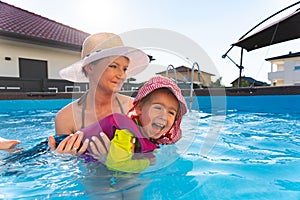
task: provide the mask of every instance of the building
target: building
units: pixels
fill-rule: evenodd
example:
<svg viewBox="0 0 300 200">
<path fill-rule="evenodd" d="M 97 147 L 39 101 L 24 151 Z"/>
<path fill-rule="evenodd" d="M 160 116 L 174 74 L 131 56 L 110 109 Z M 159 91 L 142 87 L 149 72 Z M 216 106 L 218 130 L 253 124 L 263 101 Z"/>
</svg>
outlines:
<svg viewBox="0 0 300 200">
<path fill-rule="evenodd" d="M 267 58 L 266 61 L 269 61 L 271 64 L 271 72 L 268 73 L 268 80 L 272 81 L 271 82 L 271 85 L 276 86 L 285 86 L 296 85 L 300 85 L 300 52 L 294 53 L 289 52 L 289 54 L 271 58 Z"/>
<path fill-rule="evenodd" d="M 241 80 L 241 87 L 251 87 L 268 86 L 270 85 L 264 82 L 258 81 L 251 77 L 248 77 L 242 76 L 240 82 Z M 232 87 L 238 88 L 236 87 L 239 87 L 239 78 L 235 79 L 232 83 L 231 81 Z"/>
<path fill-rule="evenodd" d="M 7 92 L 11 91 L 18 92 L 51 92 L 79 91 L 86 90 L 87 85 L 86 83 L 75 85 L 71 82 L 61 79 L 58 74 L 59 70 L 79 60 L 80 60 L 81 45 L 89 33 L 84 32 L 52 20 L 36 14 L 8 4 L 0 1 L 0 92 Z"/>
<path fill-rule="evenodd" d="M 192 69 L 188 67 L 184 66 L 178 66 L 180 67 L 172 68 L 168 68 L 168 71 L 164 71 L 156 73 L 156 74 L 164 76 L 168 75 L 167 76 L 169 77 L 177 80 L 178 83 L 183 82 L 189 82 L 193 81 L 191 79 L 193 78 L 194 85 L 195 84 L 200 86 L 209 87 L 212 81 L 211 82 L 211 77 L 216 75 L 206 72 L 202 71 L 199 73 L 198 69 L 194 69 L 194 73 L 192 77 Z M 176 78 L 175 79 L 175 74 L 176 74 Z M 174 70 L 175 68 L 175 72 Z"/>
</svg>

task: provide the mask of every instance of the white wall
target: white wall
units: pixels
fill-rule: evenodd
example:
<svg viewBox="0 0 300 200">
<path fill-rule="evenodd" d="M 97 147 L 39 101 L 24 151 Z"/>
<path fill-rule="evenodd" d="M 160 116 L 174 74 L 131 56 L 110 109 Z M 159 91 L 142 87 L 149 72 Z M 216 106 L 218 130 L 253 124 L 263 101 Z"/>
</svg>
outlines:
<svg viewBox="0 0 300 200">
<path fill-rule="evenodd" d="M 300 66 L 300 61 L 286 61 L 285 64 L 285 75 L 284 79 L 285 81 L 285 85 L 294 85 L 294 83 L 300 83 L 300 70 L 296 70 L 295 72 L 294 68 L 295 70 L 295 66 Z"/>
<path fill-rule="evenodd" d="M 295 66 L 300 66 L 300 57 L 294 57 L 292 58 L 288 58 L 280 60 L 277 60 L 271 61 L 271 65 L 273 65 L 273 72 L 268 73 L 268 77 L 270 81 L 275 81 L 275 79 L 277 83 L 276 86 L 280 86 L 285 85 L 285 86 L 299 84 L 300 82 L 300 70 L 295 70 Z M 277 66 L 277 70 L 274 70 L 275 66 L 274 68 L 275 64 Z"/>
<path fill-rule="evenodd" d="M 58 72 L 61 69 L 71 64 L 72 64 L 80 59 L 80 52 L 77 52 L 66 50 L 49 47 L 46 47 L 37 45 L 18 42 L 2 39 L 0 37 L 0 76 L 13 77 L 19 77 L 19 63 L 18 59 L 21 58 L 40 60 L 48 61 L 48 79 L 60 79 Z M 5 57 L 9 57 L 12 59 L 8 61 L 5 60 Z"/>
</svg>

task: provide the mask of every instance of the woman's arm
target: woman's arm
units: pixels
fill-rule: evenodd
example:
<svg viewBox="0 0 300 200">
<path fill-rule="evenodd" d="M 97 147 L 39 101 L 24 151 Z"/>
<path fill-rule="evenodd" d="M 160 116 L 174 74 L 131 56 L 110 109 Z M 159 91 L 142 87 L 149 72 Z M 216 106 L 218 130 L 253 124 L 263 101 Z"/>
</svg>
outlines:
<svg viewBox="0 0 300 200">
<path fill-rule="evenodd" d="M 5 150 L 10 149 L 14 147 L 20 143 L 20 141 L 18 140 L 8 140 L 0 137 L 0 150 Z"/>
<path fill-rule="evenodd" d="M 52 150 L 56 150 L 56 152 L 61 153 L 67 153 L 75 155 L 77 155 L 81 154 L 86 151 L 88 144 L 84 145 L 80 147 L 81 142 L 82 144 L 83 134 L 80 134 L 80 132 L 76 132 L 76 123 L 75 125 L 76 118 L 75 120 L 76 115 L 74 107 L 76 105 L 75 101 L 62 108 L 56 115 L 55 120 L 55 127 L 56 135 L 69 135 L 57 145 L 57 142 L 53 136 L 49 136 L 48 139 L 48 145 Z"/>
<path fill-rule="evenodd" d="M 75 132 L 75 114 L 73 113 L 72 104 L 70 104 L 60 110 L 56 115 L 55 120 L 55 131 L 57 135 L 67 135 Z"/>
</svg>

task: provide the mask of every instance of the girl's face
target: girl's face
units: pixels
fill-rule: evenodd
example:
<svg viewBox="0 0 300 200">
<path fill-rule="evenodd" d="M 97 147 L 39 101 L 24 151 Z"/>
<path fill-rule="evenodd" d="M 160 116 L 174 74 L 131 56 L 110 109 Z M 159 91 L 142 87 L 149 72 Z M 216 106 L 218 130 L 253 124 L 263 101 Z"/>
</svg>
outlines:
<svg viewBox="0 0 300 200">
<path fill-rule="evenodd" d="M 148 138 L 157 139 L 163 135 L 168 132 L 174 123 L 179 109 L 179 103 L 177 99 L 174 95 L 170 90 L 166 88 L 156 90 L 151 93 L 149 97 L 142 102 L 137 105 L 136 110 L 140 123 L 142 127 L 144 136 Z"/>
<path fill-rule="evenodd" d="M 88 65 L 90 66 L 87 71 L 90 71 L 88 72 L 90 79 L 91 86 L 93 84 L 103 91 L 109 92 L 110 93 L 119 92 L 123 84 L 126 79 L 126 71 L 128 67 L 129 63 L 129 59 L 123 56 L 112 56 L 110 57 L 104 58 L 98 61 L 97 60 L 94 64 Z"/>
</svg>

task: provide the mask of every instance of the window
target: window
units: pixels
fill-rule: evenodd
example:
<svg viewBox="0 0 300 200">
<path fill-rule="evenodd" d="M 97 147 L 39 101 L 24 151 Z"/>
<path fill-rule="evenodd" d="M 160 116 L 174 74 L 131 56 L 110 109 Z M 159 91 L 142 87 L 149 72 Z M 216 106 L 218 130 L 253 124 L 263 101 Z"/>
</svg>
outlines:
<svg viewBox="0 0 300 200">
<path fill-rule="evenodd" d="M 300 70 L 300 66 L 295 66 L 294 69 L 294 71 L 296 71 Z"/>
</svg>

